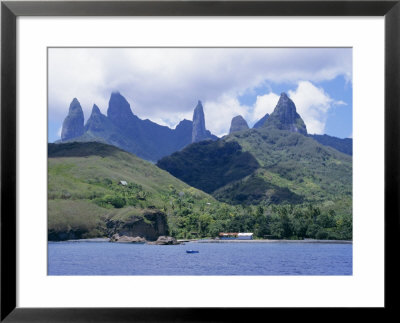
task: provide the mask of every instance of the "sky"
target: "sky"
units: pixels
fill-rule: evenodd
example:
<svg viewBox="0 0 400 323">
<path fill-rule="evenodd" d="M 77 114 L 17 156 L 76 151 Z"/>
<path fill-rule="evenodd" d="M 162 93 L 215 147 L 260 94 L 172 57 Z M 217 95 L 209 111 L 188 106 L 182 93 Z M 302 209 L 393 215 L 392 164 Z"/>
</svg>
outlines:
<svg viewBox="0 0 400 323">
<path fill-rule="evenodd" d="M 267 113 L 272 113 L 283 91 L 294 101 L 297 111 L 303 119 L 310 134 L 326 134 L 341 138 L 352 137 L 352 48 L 48 48 L 48 141 L 53 142 L 60 139 L 62 123 L 68 112 L 69 106 L 73 98 L 77 98 L 82 106 L 86 122 L 89 117 L 94 103 L 98 106 L 103 114 L 107 114 L 108 102 L 112 92 L 120 92 L 130 104 L 132 112 L 142 119 L 149 119 L 156 123 L 174 128 L 183 119 L 192 120 L 193 111 L 199 99 L 203 103 L 207 129 L 219 137 L 229 133 L 231 119 L 238 115 L 242 115 L 250 127 Z"/>
</svg>

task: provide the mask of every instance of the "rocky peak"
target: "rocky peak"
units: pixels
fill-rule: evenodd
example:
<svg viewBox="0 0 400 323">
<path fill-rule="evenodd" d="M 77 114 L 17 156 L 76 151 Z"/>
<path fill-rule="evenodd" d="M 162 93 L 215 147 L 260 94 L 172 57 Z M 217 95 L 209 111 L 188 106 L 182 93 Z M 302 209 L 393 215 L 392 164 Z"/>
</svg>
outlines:
<svg viewBox="0 0 400 323">
<path fill-rule="evenodd" d="M 176 131 L 180 132 L 184 132 L 189 131 L 191 133 L 192 133 L 193 123 L 192 121 L 184 119 L 185 120 L 180 121 L 178 125 L 175 128 Z"/>
<path fill-rule="evenodd" d="M 107 112 L 107 114 L 111 121 L 112 121 L 118 124 L 125 121 L 130 119 L 133 115 L 132 111 L 131 110 L 130 105 L 126 99 L 118 92 L 113 92 L 111 95 Z"/>
<path fill-rule="evenodd" d="M 91 116 L 92 114 L 92 116 L 95 115 L 101 114 L 101 112 L 97 105 L 95 104 L 94 103 L 92 110 Z"/>
<path fill-rule="evenodd" d="M 244 118 L 240 115 L 236 116 L 232 119 L 229 133 L 231 134 L 231 133 L 249 129 L 248 125 Z"/>
<path fill-rule="evenodd" d="M 202 140 L 206 138 L 207 136 L 205 124 L 205 120 L 203 108 L 201 101 L 199 100 L 197 105 L 194 110 L 193 117 L 192 143 L 193 142 L 197 142 Z"/>
<path fill-rule="evenodd" d="M 74 98 L 71 103 L 69 108 L 69 112 L 67 116 L 64 120 L 61 133 L 61 140 L 64 141 L 77 137 L 81 136 L 84 132 L 84 116 L 82 108 L 78 100 Z"/>
<path fill-rule="evenodd" d="M 296 108 L 294 102 L 288 97 L 286 93 L 281 93 L 281 95 L 277 104 L 277 105 L 274 110 L 274 113 L 278 113 L 282 115 L 285 115 L 290 117 L 294 116 L 297 112 L 296 113 Z"/>
<path fill-rule="evenodd" d="M 92 110 L 90 118 L 87 121 L 85 127 L 85 131 L 91 130 L 92 131 L 102 131 L 105 126 L 106 121 L 107 117 L 106 116 L 102 114 L 100 110 L 96 104 L 94 104 Z"/>
<path fill-rule="evenodd" d="M 265 123 L 269 116 L 268 112 L 267 114 L 266 114 L 259 120 L 254 124 L 253 128 L 261 128 Z"/>
<path fill-rule="evenodd" d="M 306 126 L 304 122 L 296 110 L 296 107 L 293 101 L 288 97 L 286 93 L 282 93 L 276 107 L 271 115 L 269 116 L 264 125 L 265 127 L 272 126 L 270 125 L 277 127 L 278 129 L 301 133 L 305 135 L 307 134 Z"/>
<path fill-rule="evenodd" d="M 177 125 L 175 129 L 180 128 L 184 127 L 182 128 L 184 128 L 193 126 L 192 125 L 192 121 L 185 119 L 184 119 L 180 121 L 178 125 Z"/>
</svg>

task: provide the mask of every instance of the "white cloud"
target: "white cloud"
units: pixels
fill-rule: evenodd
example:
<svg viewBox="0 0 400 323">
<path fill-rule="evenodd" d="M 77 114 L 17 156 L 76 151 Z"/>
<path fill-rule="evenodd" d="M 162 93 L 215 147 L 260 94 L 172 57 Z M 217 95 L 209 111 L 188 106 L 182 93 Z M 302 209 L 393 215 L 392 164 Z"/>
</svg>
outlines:
<svg viewBox="0 0 400 323">
<path fill-rule="evenodd" d="M 334 104 L 337 105 L 342 105 L 346 106 L 347 104 L 347 103 L 341 100 L 337 101 L 335 101 Z"/>
<path fill-rule="evenodd" d="M 225 94 L 214 101 L 208 101 L 205 103 L 206 127 L 213 133 L 219 136 L 227 134 L 229 130 L 231 119 L 238 115 L 242 115 L 250 126 L 260 119 L 267 113 L 271 114 L 274 110 L 278 102 L 280 95 L 276 93 L 271 92 L 266 94 L 257 96 L 256 102 L 251 106 L 241 105 L 237 98 Z M 308 133 L 315 134 L 323 134 L 324 132 L 329 110 L 335 105 L 347 105 L 344 101 L 334 101 L 322 88 L 317 87 L 310 82 L 305 81 L 298 82 L 296 90 L 292 91 L 288 91 L 288 94 L 295 104 L 297 111 L 306 124 Z"/>
<path fill-rule="evenodd" d="M 300 81 L 296 90 L 294 91 L 288 91 L 288 94 L 295 104 L 298 112 L 306 124 L 308 133 L 313 134 L 322 134 L 324 133 L 328 112 L 332 107 L 334 105 L 341 105 L 346 104 L 342 101 L 335 101 L 321 88 L 317 87 L 308 81 Z"/>
<path fill-rule="evenodd" d="M 312 101 L 307 101 L 304 93 L 312 91 L 312 87 L 299 81 L 316 82 L 333 79 L 341 74 L 351 81 L 352 61 L 351 49 L 345 48 L 125 48 L 50 48 L 49 53 L 49 120 L 59 127 L 67 114 L 69 105 L 74 97 L 78 98 L 84 111 L 86 121 L 89 117 L 93 104 L 97 104 L 102 112 L 106 114 L 109 98 L 112 91 L 119 91 L 130 103 L 132 111 L 142 119 L 149 119 L 173 127 L 183 118 L 190 119 L 198 99 L 203 101 L 206 112 L 206 127 L 216 134 L 226 133 L 229 129 L 231 117 L 240 114 L 251 124 L 273 109 L 276 104 L 277 94 L 271 93 L 259 96 L 252 107 L 241 106 L 237 98 L 244 93 L 254 93 L 255 89 L 270 83 L 286 83 L 289 87 L 299 82 L 299 88 L 291 94 L 300 102 L 294 101 L 310 124 L 311 130 L 319 132 L 323 129 L 324 121 L 320 118 L 333 102 L 324 102 L 325 96 L 317 91 L 311 92 L 315 96 Z M 312 124 L 313 120 L 321 120 L 321 124 Z"/>
<path fill-rule="evenodd" d="M 262 118 L 266 113 L 271 114 L 276 106 L 280 96 L 274 93 L 270 92 L 271 93 L 260 96 L 257 96 L 256 102 L 255 102 L 252 121 L 256 121 Z"/>
<path fill-rule="evenodd" d="M 192 120 L 192 112 L 188 112 L 188 113 L 177 114 L 173 114 L 168 117 L 164 118 L 163 118 L 154 117 L 150 120 L 160 125 L 167 126 L 174 129 L 181 121 L 185 119 L 188 120 Z"/>
<path fill-rule="evenodd" d="M 91 107 L 94 102 L 105 112 L 111 91 L 119 90 L 129 101 L 134 103 L 133 109 L 141 113 L 147 110 L 157 110 L 167 107 L 176 110 L 184 110 L 192 107 L 188 106 L 193 100 L 200 99 L 205 100 L 216 99 L 223 93 L 237 93 L 258 85 L 267 79 L 276 82 L 295 82 L 306 79 L 312 81 L 331 79 L 339 75 L 351 75 L 351 49 L 265 48 L 162 48 L 131 48 L 127 49 L 115 48 L 54 48 L 49 50 L 49 94 L 50 104 L 56 108 L 61 103 L 68 106 L 73 97 L 77 97 L 85 105 Z"/>
<path fill-rule="evenodd" d="M 249 107 L 240 104 L 237 98 L 225 94 L 220 97 L 215 101 L 207 101 L 203 104 L 206 122 L 206 128 L 219 137 L 224 135 L 229 132 L 230 124 L 233 117 L 240 115 L 247 121 L 249 117 Z"/>
<path fill-rule="evenodd" d="M 229 130 L 231 119 L 237 115 L 242 115 L 250 126 L 260 119 L 267 113 L 271 114 L 277 105 L 280 95 L 273 92 L 258 96 L 253 106 L 241 105 L 237 98 L 226 94 L 213 101 L 207 101 L 204 105 L 206 120 L 206 127 L 213 133 L 219 136 L 227 134 Z M 323 134 L 324 132 L 329 110 L 335 105 L 347 105 L 347 103 L 340 101 L 335 101 L 325 92 L 323 88 L 317 87 L 309 81 L 299 81 L 296 90 L 292 91 L 288 90 L 288 94 L 295 104 L 297 111 L 306 124 L 308 133 L 313 134 Z"/>
</svg>

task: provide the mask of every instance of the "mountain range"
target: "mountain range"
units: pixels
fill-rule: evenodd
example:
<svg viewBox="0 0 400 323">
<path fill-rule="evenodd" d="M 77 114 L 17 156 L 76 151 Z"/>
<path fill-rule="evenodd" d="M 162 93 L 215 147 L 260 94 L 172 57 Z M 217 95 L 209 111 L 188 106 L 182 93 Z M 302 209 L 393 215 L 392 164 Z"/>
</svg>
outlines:
<svg viewBox="0 0 400 323">
<path fill-rule="evenodd" d="M 118 91 L 111 94 L 108 106 L 107 115 L 103 115 L 97 105 L 93 105 L 91 114 L 85 124 L 83 110 L 77 98 L 73 99 L 70 105 L 68 114 L 64 120 L 61 133 L 61 140 L 56 142 L 86 142 L 95 141 L 113 145 L 151 162 L 156 162 L 160 159 L 182 149 L 190 144 L 204 140 L 218 140 L 219 138 L 206 129 L 204 111 L 201 101 L 199 101 L 194 109 L 192 120 L 183 120 L 173 129 L 166 126 L 162 126 L 148 119 L 142 120 L 132 112 L 130 104 Z M 315 135 L 307 134 L 306 125 L 296 111 L 294 103 L 283 93 L 273 114 L 266 114 L 254 124 L 253 129 L 259 129 L 270 125 L 282 130 L 292 130 L 308 136 L 322 144 L 331 147 L 348 155 L 352 155 L 352 139 L 348 138 L 344 139 L 326 135 Z M 232 118 L 229 134 L 249 129 L 248 123 L 241 115 Z"/>
<path fill-rule="evenodd" d="M 338 238 L 351 238 L 352 192 L 352 140 L 322 135 L 310 135 L 304 122 L 296 110 L 295 103 L 283 92 L 273 112 L 264 116 L 251 129 L 241 115 L 232 119 L 229 134 L 221 138 L 214 136 L 206 129 L 203 106 L 199 100 L 194 110 L 192 121 L 182 120 L 174 130 L 142 119 L 133 114 L 129 104 L 120 93 L 112 93 L 106 117 L 95 104 L 85 125 L 83 112 L 78 99 L 73 99 L 63 125 L 61 142 L 48 145 L 48 184 L 49 240 L 58 240 L 102 236 L 122 232 L 134 235 L 139 233 L 150 240 L 168 232 L 172 235 L 186 238 L 195 234 L 215 236 L 219 232 L 253 231 L 278 237 L 289 237 L 293 234 L 282 234 L 280 227 L 287 219 L 283 214 L 290 213 L 293 227 L 298 227 L 297 237 L 317 237 L 323 223 L 325 237 Z"/>
<path fill-rule="evenodd" d="M 191 144 L 182 150 L 165 157 L 158 161 L 157 165 L 183 181 L 212 195 L 220 201 L 237 204 L 257 204 L 261 203 L 274 204 L 297 204 L 307 202 L 312 203 L 346 201 L 351 204 L 352 186 L 352 157 L 328 146 L 322 144 L 307 134 L 306 125 L 296 110 L 295 103 L 283 92 L 273 112 L 259 128 L 248 129 L 241 118 L 234 119 L 231 128 L 231 133 L 215 142 L 207 141 Z"/>
<path fill-rule="evenodd" d="M 194 110 L 192 121 L 184 119 L 177 125 L 175 129 L 160 125 L 149 120 L 142 120 L 132 112 L 130 105 L 126 99 L 118 92 L 113 92 L 110 98 L 107 112 L 107 116 L 102 114 L 98 106 L 94 104 L 89 118 L 85 125 L 83 111 L 79 102 L 75 97 L 72 101 L 69 108 L 69 112 L 63 123 L 60 142 L 84 142 L 95 141 L 110 144 L 132 153 L 143 159 L 155 162 L 161 158 L 181 149 L 191 143 L 207 139 L 215 140 L 219 138 L 206 129 L 203 107 L 200 100 Z"/>
</svg>

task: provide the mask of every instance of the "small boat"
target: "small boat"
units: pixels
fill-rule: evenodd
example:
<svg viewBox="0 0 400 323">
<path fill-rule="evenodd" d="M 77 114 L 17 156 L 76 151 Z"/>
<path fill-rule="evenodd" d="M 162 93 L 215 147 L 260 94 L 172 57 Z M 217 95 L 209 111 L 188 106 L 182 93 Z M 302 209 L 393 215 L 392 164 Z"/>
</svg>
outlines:
<svg viewBox="0 0 400 323">
<path fill-rule="evenodd" d="M 186 253 L 199 253 L 199 251 L 195 250 L 186 250 Z"/>
</svg>

